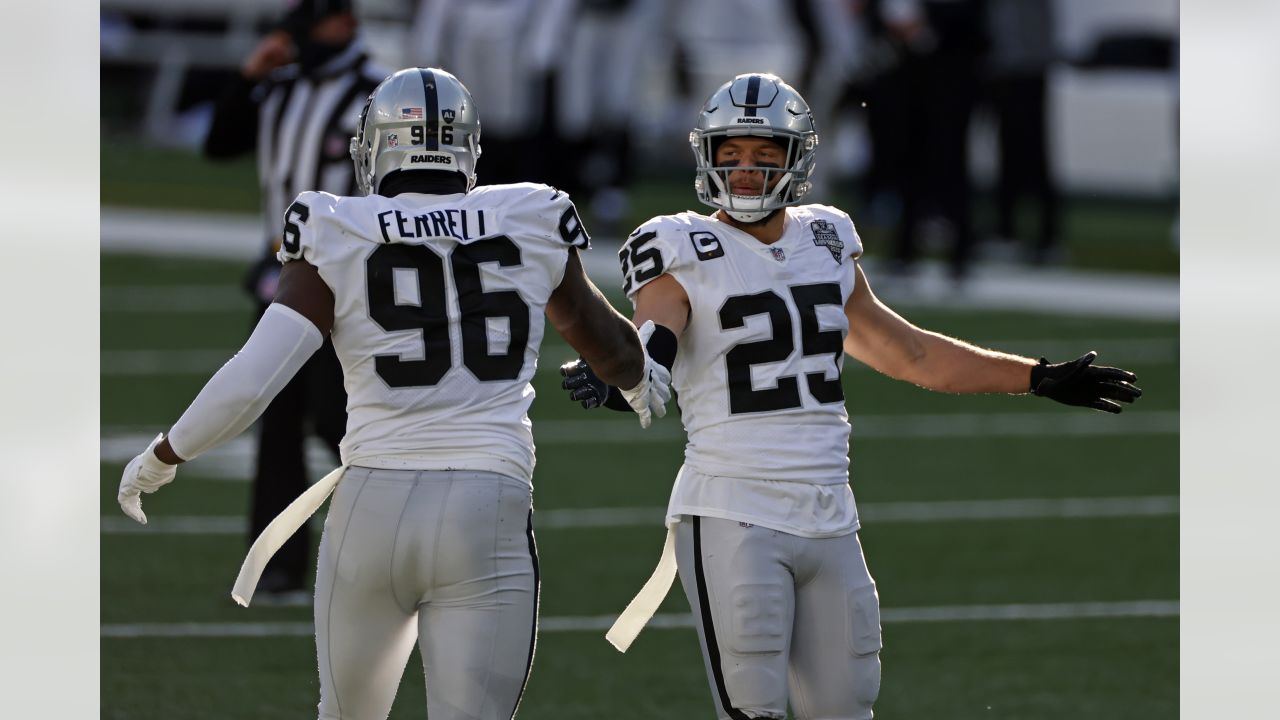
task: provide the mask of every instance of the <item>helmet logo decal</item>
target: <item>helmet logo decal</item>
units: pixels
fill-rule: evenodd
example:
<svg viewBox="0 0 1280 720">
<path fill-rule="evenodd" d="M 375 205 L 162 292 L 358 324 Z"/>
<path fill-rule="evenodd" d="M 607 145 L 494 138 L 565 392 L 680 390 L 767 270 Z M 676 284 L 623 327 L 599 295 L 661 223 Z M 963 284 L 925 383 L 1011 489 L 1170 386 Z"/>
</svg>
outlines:
<svg viewBox="0 0 1280 720">
<path fill-rule="evenodd" d="M 398 135 L 395 133 L 389 133 L 387 137 L 387 144 L 388 148 L 394 148 L 398 146 Z"/>
<path fill-rule="evenodd" d="M 742 117 L 734 119 L 736 124 L 746 124 L 765 125 L 769 124 L 765 118 L 761 117 Z"/>
<path fill-rule="evenodd" d="M 454 110 L 450 108 L 445 108 L 447 109 L 442 110 L 442 118 L 446 124 L 451 124 L 455 121 L 456 114 Z"/>
<path fill-rule="evenodd" d="M 405 107 L 400 109 L 400 119 L 423 119 L 424 113 L 423 108 L 419 107 Z"/>
<path fill-rule="evenodd" d="M 833 223 L 823 220 L 815 220 L 810 223 L 815 245 L 827 248 L 831 253 L 834 259 L 839 263 L 844 246 Z"/>
<path fill-rule="evenodd" d="M 426 153 L 417 153 L 409 155 L 404 166 L 421 165 L 426 164 L 449 165 L 453 165 L 453 159 L 450 154 L 441 152 L 428 152 Z"/>
</svg>

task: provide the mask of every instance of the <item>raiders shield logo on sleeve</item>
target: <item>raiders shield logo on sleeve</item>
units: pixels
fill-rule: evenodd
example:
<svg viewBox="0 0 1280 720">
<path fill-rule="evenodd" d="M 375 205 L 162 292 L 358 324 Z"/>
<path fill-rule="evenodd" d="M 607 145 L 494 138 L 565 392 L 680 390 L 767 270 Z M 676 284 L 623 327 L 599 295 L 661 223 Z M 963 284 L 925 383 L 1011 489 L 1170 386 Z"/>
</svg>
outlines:
<svg viewBox="0 0 1280 720">
<path fill-rule="evenodd" d="M 831 222 L 823 220 L 815 220 L 810 223 L 813 232 L 815 245 L 825 247 L 831 252 L 833 259 L 839 262 L 845 245 L 840 239 L 835 227 Z"/>
</svg>

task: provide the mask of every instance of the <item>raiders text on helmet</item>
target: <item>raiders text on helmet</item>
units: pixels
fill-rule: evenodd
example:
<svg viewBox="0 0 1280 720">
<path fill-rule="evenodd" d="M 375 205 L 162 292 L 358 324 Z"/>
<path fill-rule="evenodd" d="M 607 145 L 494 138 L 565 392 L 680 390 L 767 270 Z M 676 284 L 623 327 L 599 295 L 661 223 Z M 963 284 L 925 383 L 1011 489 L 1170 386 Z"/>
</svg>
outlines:
<svg viewBox="0 0 1280 720">
<path fill-rule="evenodd" d="M 739 75 L 716 90 L 703 105 L 697 124 L 689 137 L 697 162 L 695 185 L 699 201 L 724 211 L 739 222 L 753 222 L 763 219 L 778 208 L 799 204 L 810 189 L 809 179 L 815 166 L 818 137 L 809 106 L 798 92 L 774 74 L 751 73 Z M 715 150 L 724 139 L 739 136 L 770 137 L 787 151 L 783 168 L 767 167 L 715 166 Z M 764 192 L 758 196 L 735 195 L 730 192 L 727 181 L 729 170 L 761 170 L 765 179 Z"/>
<path fill-rule="evenodd" d="M 435 68 L 409 68 L 394 73 L 376 87 L 367 100 L 350 147 L 358 188 L 365 195 L 376 193 L 381 183 L 390 173 L 401 170 L 440 170 L 461 172 L 467 179 L 467 190 L 474 186 L 477 161 L 480 155 L 480 122 L 471 94 L 458 79 L 446 71 Z"/>
</svg>

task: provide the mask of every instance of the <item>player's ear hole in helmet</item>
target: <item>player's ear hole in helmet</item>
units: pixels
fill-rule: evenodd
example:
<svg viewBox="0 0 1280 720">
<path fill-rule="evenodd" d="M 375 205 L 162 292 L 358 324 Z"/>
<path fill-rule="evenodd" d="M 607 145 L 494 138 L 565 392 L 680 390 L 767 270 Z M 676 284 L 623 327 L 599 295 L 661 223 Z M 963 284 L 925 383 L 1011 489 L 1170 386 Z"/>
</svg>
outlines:
<svg viewBox="0 0 1280 720">
<path fill-rule="evenodd" d="M 356 132 L 350 143 L 350 153 L 355 167 L 356 183 L 360 192 L 366 195 L 383 192 L 383 181 L 394 174 L 398 177 L 418 176 L 418 172 L 457 174 L 464 182 L 463 191 L 470 190 L 475 184 L 477 163 L 480 156 L 480 122 L 473 98 L 465 86 L 453 75 L 439 68 L 407 68 L 391 75 L 375 88 L 365 103 Z"/>
<path fill-rule="evenodd" d="M 724 211 L 739 222 L 755 222 L 765 219 L 780 208 L 801 203 L 811 188 L 809 179 L 815 166 L 818 136 L 809 106 L 799 92 L 773 74 L 750 73 L 738 76 L 717 89 L 705 102 L 689 139 L 697 164 L 695 187 L 699 200 L 705 204 Z M 757 195 L 735 195 L 728 184 L 729 169 L 748 169 L 740 164 L 717 166 L 717 150 L 732 137 L 753 137 L 769 139 L 785 149 L 782 167 L 759 164 L 750 167 L 765 175 L 765 191 Z"/>
</svg>

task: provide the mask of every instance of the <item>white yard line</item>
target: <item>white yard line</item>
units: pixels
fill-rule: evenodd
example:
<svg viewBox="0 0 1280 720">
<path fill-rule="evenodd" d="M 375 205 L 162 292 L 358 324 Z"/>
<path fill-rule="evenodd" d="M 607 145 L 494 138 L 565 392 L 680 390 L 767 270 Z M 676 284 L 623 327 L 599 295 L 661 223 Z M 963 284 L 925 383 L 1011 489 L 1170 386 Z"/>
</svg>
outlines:
<svg viewBox="0 0 1280 720">
<path fill-rule="evenodd" d="M 1179 498 L 1175 496 L 1148 496 L 1142 497 L 1030 499 L 859 503 L 858 508 L 861 521 L 872 524 L 1043 519 L 1065 519 L 1171 516 L 1179 514 Z M 665 511 L 662 507 L 558 509 L 535 511 L 534 519 L 536 530 L 637 527 L 662 528 Z M 246 534 L 246 519 L 241 516 L 171 516 L 153 515 L 145 527 L 123 516 L 109 515 L 100 518 L 102 534 L 241 535 Z"/>
<path fill-rule="evenodd" d="M 244 290 L 231 284 L 221 285 L 115 285 L 102 287 L 100 300 L 102 313 L 141 314 L 188 314 L 241 312 L 247 321 L 253 308 L 253 302 Z"/>
<path fill-rule="evenodd" d="M 906 608 L 885 608 L 881 610 L 881 622 L 888 624 L 935 622 L 1009 621 L 1018 620 L 1062 620 L 1108 618 L 1175 618 L 1179 616 L 1179 602 L 1175 600 L 1139 600 L 1141 601 L 949 606 Z M 308 622 L 281 622 L 273 623 L 226 622 L 222 623 L 126 623 L 101 625 L 100 636 L 104 638 L 230 638 L 309 637 L 313 635 L 313 625 Z M 557 616 L 540 618 L 539 626 L 540 633 L 575 632 L 605 632 L 617 617 L 613 615 Z M 687 629 L 695 627 L 692 614 L 661 614 L 654 617 L 647 626 L 652 629 Z"/>
<path fill-rule="evenodd" d="M 977 437 L 1000 438 L 1050 436 L 1065 437 L 1168 435 L 1179 433 L 1179 412 L 1134 410 L 1115 417 L 1089 411 L 1065 409 L 1043 413 L 856 415 L 852 416 L 852 438 L 856 441 L 908 438 L 958 438 Z M 669 417 L 654 424 L 648 431 L 640 431 L 632 420 L 618 413 L 598 411 L 606 420 L 538 420 L 534 426 L 535 441 L 539 446 L 623 443 L 634 445 L 684 441 L 685 433 L 677 418 Z M 215 479 L 247 480 L 251 473 L 256 445 L 252 435 L 244 434 L 193 461 L 187 472 Z M 124 465 L 165 428 L 154 427 L 106 428 L 99 441 L 101 462 Z M 310 438 L 307 445 L 307 465 L 322 474 L 337 463 L 320 440 Z"/>
<path fill-rule="evenodd" d="M 204 349 L 200 350 L 104 350 L 100 352 L 100 374 L 105 377 L 211 376 L 234 355 L 237 349 L 222 350 Z"/>
</svg>

